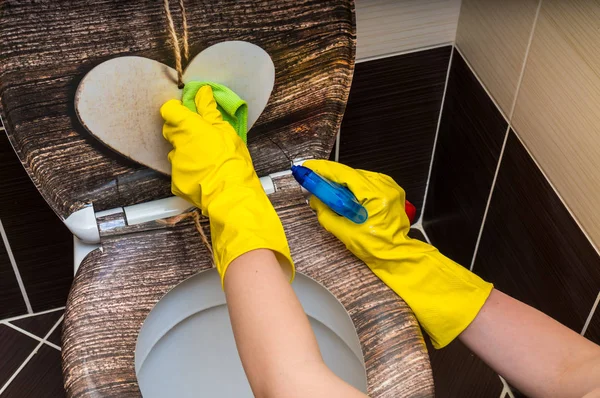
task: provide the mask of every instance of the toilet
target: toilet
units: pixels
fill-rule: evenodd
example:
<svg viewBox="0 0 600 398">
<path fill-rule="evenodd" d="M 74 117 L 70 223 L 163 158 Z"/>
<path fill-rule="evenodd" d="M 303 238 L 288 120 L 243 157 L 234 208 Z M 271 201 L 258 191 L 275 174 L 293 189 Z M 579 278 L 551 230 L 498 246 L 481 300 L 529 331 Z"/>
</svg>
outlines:
<svg viewBox="0 0 600 398">
<path fill-rule="evenodd" d="M 44 9 L 26 10 L 43 18 L 53 36 L 64 47 L 33 41 L 27 34 L 20 38 L 35 50 L 15 67 L 26 80 L 7 73 L 5 79 L 16 88 L 36 80 L 47 82 L 26 89 L 39 91 L 32 95 L 3 95 L 3 116 L 12 145 L 47 202 L 73 233 L 75 242 L 75 277 L 66 307 L 62 341 L 64 383 L 68 397 L 251 396 L 232 338 L 224 298 L 210 256 L 190 216 L 190 203 L 171 195 L 169 178 L 111 151 L 88 134 L 74 115 L 73 95 L 84 74 L 106 59 L 131 53 L 171 64 L 171 52 L 165 40 L 162 9 L 152 2 L 131 4 L 114 0 L 66 14 L 58 3 L 48 1 Z M 267 51 L 275 66 L 275 84 L 267 106 L 249 134 L 248 146 L 258 175 L 284 226 L 298 274 L 293 286 L 315 331 L 324 360 L 340 377 L 373 397 L 433 397 L 433 383 L 428 357 L 420 328 L 408 306 L 319 224 L 302 191 L 289 172 L 290 159 L 328 158 L 342 119 L 354 69 L 355 37 L 354 3 L 350 0 L 251 2 L 220 0 L 187 7 L 191 54 L 225 40 L 246 40 Z M 222 366 L 231 369 L 236 378 L 220 390 L 224 383 L 217 377 Z M 86 28 L 89 40 L 70 40 L 68 34 Z M 201 228 L 209 235 L 208 221 L 201 218 Z M 15 13 L 24 25 L 31 23 L 23 14 Z"/>
<path fill-rule="evenodd" d="M 205 396 L 224 397 L 249 397 L 253 396 L 238 355 L 218 272 L 214 268 L 199 273 L 181 283 L 163 297 L 152 310 L 144 322 L 138 337 L 135 354 L 135 370 L 140 390 L 144 398 L 175 397 L 196 397 L 200 390 Z M 360 344 L 352 322 L 342 305 L 324 287 L 305 275 L 299 273 L 292 285 L 308 317 L 318 342 L 322 356 L 327 366 L 343 380 L 366 393 L 367 389 L 366 375 Z"/>
</svg>

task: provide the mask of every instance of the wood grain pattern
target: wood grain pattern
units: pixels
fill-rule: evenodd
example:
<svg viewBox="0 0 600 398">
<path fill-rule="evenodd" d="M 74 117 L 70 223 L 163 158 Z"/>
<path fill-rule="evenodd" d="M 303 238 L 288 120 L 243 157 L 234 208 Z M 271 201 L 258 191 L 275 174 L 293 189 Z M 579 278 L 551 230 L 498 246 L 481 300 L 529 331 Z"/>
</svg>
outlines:
<svg viewBox="0 0 600 398">
<path fill-rule="evenodd" d="M 9 136 L 23 164 L 49 204 L 62 218 L 92 202 L 97 211 L 166 197 L 171 193 L 169 179 L 146 169 L 112 152 L 89 136 L 78 122 L 74 112 L 73 97 L 78 83 L 91 68 L 110 58 L 123 55 L 140 55 L 173 66 L 172 52 L 167 42 L 162 6 L 154 1 L 26 1 L 3 1 L 0 19 L 0 84 L 1 110 Z M 196 1 L 188 0 L 186 4 L 191 55 L 223 40 L 246 40 L 258 45 L 269 53 L 276 67 L 275 87 L 266 109 L 249 135 L 249 147 L 259 176 L 285 169 L 290 163 L 274 141 L 291 157 L 310 157 L 327 158 L 339 127 L 350 87 L 354 64 L 355 32 L 353 2 L 349 0 L 261 1 L 248 0 Z M 179 20 L 178 10 L 174 10 L 174 20 Z"/>
<path fill-rule="evenodd" d="M 511 0 L 507 1 L 487 0 L 463 0 L 462 2 L 456 37 L 456 45 L 465 57 L 496 101 L 504 114 L 508 117 L 517 92 L 517 86 L 522 67 L 525 61 L 527 45 L 533 28 L 537 8 L 540 0 Z"/>
<path fill-rule="evenodd" d="M 596 246 L 600 248 L 600 213 L 598 209 L 600 194 L 600 137 L 599 133 L 600 119 L 600 53 L 597 46 L 600 41 L 600 5 L 597 1 L 577 0 L 549 0 L 543 1 L 530 50 L 512 122 L 516 132 L 588 235 Z"/>
<path fill-rule="evenodd" d="M 118 238 L 105 237 L 102 250 L 94 251 L 84 260 L 76 277 L 67 307 L 63 338 L 63 368 L 66 389 L 70 397 L 140 397 L 134 371 L 134 352 L 137 335 L 146 316 L 158 300 L 175 285 L 199 271 L 210 267 L 208 256 L 190 219 L 173 225 L 164 225 L 164 229 L 125 235 Z M 321 228 L 293 179 L 288 176 L 276 180 L 278 192 L 270 196 L 285 228 L 297 270 L 319 281 L 339 299 L 349 313 L 357 329 L 365 359 L 370 397 L 431 397 L 433 393 L 432 377 L 422 335 L 413 314 L 403 301 L 389 289 L 361 262 L 343 247 L 342 243 Z M 204 224 L 207 233 L 208 225 Z"/>
<path fill-rule="evenodd" d="M 445 255 L 466 267 L 470 266 L 474 250 L 498 161 L 501 148 L 507 129 L 507 123 L 460 55 L 456 51 L 453 56 L 450 74 L 439 131 L 423 221 L 424 228 L 432 243 Z"/>
</svg>

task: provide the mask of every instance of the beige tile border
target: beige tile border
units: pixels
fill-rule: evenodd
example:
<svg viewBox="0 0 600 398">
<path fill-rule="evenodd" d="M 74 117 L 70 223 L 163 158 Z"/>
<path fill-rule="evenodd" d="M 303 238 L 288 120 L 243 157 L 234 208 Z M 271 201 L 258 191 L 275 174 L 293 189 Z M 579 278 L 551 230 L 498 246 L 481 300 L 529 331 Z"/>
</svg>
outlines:
<svg viewBox="0 0 600 398">
<path fill-rule="evenodd" d="M 356 52 L 357 62 L 381 56 L 397 55 L 409 51 L 426 48 L 444 43 L 449 44 L 455 40 L 460 8 L 460 0 L 356 0 L 355 5 L 357 36 L 357 47 Z"/>
<path fill-rule="evenodd" d="M 516 104 L 526 66 L 530 48 L 534 35 L 543 0 L 539 0 L 534 19 L 530 32 L 526 49 L 512 102 L 508 117 L 503 113 L 501 107 L 494 100 L 481 80 L 479 80 L 480 84 L 485 88 L 488 95 L 492 100 L 500 112 L 505 118 L 508 124 L 495 171 L 483 216 L 476 242 L 469 270 L 473 271 L 486 220 L 496 184 L 510 130 L 513 129 L 511 120 Z M 475 71 L 467 61 L 467 64 L 475 76 L 477 76 Z M 564 205 L 566 206 L 565 202 L 560 198 Z M 536 165 L 539 169 L 539 166 L 536 161 Z M 543 176 L 549 181 L 546 175 Z M 518 135 L 515 130 L 515 135 Z"/>
</svg>

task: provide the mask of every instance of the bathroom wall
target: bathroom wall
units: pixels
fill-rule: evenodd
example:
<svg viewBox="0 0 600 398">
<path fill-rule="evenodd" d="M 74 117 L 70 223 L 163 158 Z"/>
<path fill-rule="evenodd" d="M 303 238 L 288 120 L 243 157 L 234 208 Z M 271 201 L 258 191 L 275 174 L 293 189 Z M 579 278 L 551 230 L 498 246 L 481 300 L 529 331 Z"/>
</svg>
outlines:
<svg viewBox="0 0 600 398">
<path fill-rule="evenodd" d="M 56 215 L 50 209 L 40 195 L 17 158 L 2 127 L 0 133 L 0 231 L 2 238 L 0 245 L 0 319 L 11 316 L 37 312 L 64 306 L 72 278 L 72 236 Z"/>
<path fill-rule="evenodd" d="M 46 204 L 28 176 L 14 152 L 0 122 L 0 234 L 2 239 L 0 245 L 0 398 L 27 396 L 60 398 L 66 396 L 63 389 L 60 351 L 63 310 L 72 279 L 72 236 L 59 219 Z"/>
<path fill-rule="evenodd" d="M 460 0 L 355 0 L 357 31 L 357 46 L 356 57 L 359 62 L 409 51 L 413 51 L 446 43 L 452 43 L 455 37 L 460 6 Z"/>
<path fill-rule="evenodd" d="M 463 0 L 428 190 L 422 223 L 429 238 L 444 253 L 493 283 L 499 289 L 537 308 L 593 341 L 600 344 L 600 315 L 596 309 L 600 296 L 600 226 L 597 205 L 600 194 L 600 134 L 600 58 L 594 44 L 600 42 L 600 4 L 583 0 Z M 451 389 L 458 392 L 449 396 L 505 396 L 511 394 L 494 373 L 459 343 L 455 343 L 432 356 L 434 376 L 442 361 L 457 369 L 455 379 L 436 380 L 436 390 Z"/>
<path fill-rule="evenodd" d="M 357 62 L 352 86 L 339 140 L 338 160 L 353 167 L 377 171 L 390 175 L 405 188 L 408 199 L 421 211 L 430 164 L 452 44 L 455 37 L 460 0 L 437 0 L 433 1 L 409 0 L 356 0 L 357 37 Z"/>
</svg>

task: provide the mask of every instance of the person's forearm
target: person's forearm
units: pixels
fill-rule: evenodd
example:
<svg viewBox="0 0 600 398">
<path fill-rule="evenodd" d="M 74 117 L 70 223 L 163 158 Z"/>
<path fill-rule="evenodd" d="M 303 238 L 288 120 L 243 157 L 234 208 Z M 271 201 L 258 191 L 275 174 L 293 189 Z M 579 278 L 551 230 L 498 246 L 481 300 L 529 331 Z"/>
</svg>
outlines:
<svg viewBox="0 0 600 398">
<path fill-rule="evenodd" d="M 273 252 L 261 249 L 249 252 L 239 257 L 231 263 L 225 277 L 225 291 L 232 325 L 237 347 L 247 376 L 256 397 L 327 397 L 331 396 L 360 397 L 365 396 L 341 380 L 327 368 L 322 359 L 316 339 L 306 315 L 291 286 L 285 276 Z"/>
<path fill-rule="evenodd" d="M 460 334 L 459 339 L 477 355 L 515 387 L 527 395 L 533 397 L 581 397 L 600 392 L 600 347 L 537 310 L 494 289 L 485 304 L 473 322 Z"/>
</svg>

